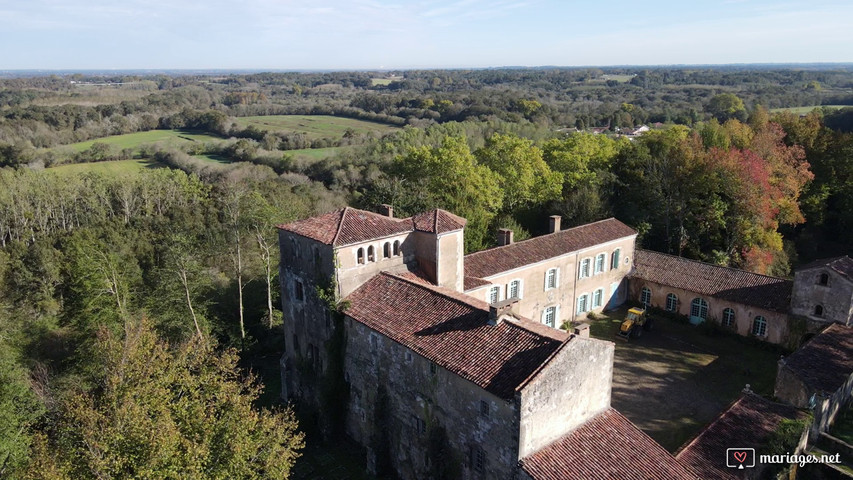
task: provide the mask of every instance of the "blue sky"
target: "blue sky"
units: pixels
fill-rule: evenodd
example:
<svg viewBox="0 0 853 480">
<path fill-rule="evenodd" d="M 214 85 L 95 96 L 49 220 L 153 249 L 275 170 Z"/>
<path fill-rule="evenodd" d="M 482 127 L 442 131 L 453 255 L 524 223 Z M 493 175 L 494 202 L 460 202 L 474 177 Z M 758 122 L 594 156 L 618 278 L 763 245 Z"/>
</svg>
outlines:
<svg viewBox="0 0 853 480">
<path fill-rule="evenodd" d="M 137 68 L 366 69 L 443 68 L 560 65 L 624 65 L 821 62 L 853 62 L 853 2 L 822 0 L 788 2 L 757 0 L 682 1 L 560 0 L 448 0 L 426 1 L 384 0 L 84 0 L 0 0 L 0 69 L 133 69 Z"/>
</svg>

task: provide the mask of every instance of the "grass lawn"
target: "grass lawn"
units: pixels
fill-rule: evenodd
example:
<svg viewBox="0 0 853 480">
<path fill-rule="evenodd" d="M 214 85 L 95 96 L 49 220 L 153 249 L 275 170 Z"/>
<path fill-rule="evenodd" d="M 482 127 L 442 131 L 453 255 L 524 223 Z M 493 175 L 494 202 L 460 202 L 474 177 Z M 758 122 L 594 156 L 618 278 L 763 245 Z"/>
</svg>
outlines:
<svg viewBox="0 0 853 480">
<path fill-rule="evenodd" d="M 136 159 L 134 160 L 126 160 L 73 164 L 61 165 L 56 167 L 45 169 L 45 172 L 61 175 L 72 175 L 90 171 L 110 175 L 133 173 L 140 171 L 147 168 L 160 168 L 165 166 L 152 160 L 144 159 Z"/>
<path fill-rule="evenodd" d="M 329 148 L 308 149 L 288 150 L 284 152 L 287 154 L 292 155 L 296 158 L 300 157 L 304 157 L 316 160 L 326 159 L 349 147 L 327 147 Z"/>
<path fill-rule="evenodd" d="M 612 395 L 612 405 L 668 450 L 674 451 L 714 418 L 739 396 L 746 384 L 750 384 L 753 391 L 766 396 L 772 396 L 778 359 L 782 352 L 771 346 L 757 345 L 739 336 L 720 333 L 659 317 L 654 319 L 653 329 L 627 342 L 617 339 L 616 335 L 625 313 L 625 309 L 619 309 L 598 320 L 589 320 L 591 336 L 616 343 Z"/>
<path fill-rule="evenodd" d="M 812 110 L 820 108 L 839 109 L 852 106 L 848 105 L 819 105 L 817 106 L 791 107 L 781 108 L 775 108 L 770 110 L 771 114 L 772 113 L 784 111 L 789 111 L 795 114 L 809 114 Z"/>
<path fill-rule="evenodd" d="M 395 79 L 385 78 L 371 78 L 372 87 L 373 86 L 377 86 L 381 85 L 384 86 L 388 85 L 394 81 L 395 81 Z"/>
<path fill-rule="evenodd" d="M 208 154 L 204 155 L 194 155 L 194 157 L 204 160 L 210 163 L 221 164 L 229 164 L 232 162 L 228 158 L 215 154 Z"/>
<path fill-rule="evenodd" d="M 70 146 L 75 152 L 83 151 L 91 147 L 96 142 L 108 144 L 119 150 L 127 148 L 136 149 L 144 144 L 162 143 L 176 145 L 194 142 L 204 142 L 221 141 L 221 138 L 210 135 L 178 130 L 153 130 L 149 131 L 105 137 L 78 143 L 71 144 Z"/>
<path fill-rule="evenodd" d="M 236 119 L 236 123 L 243 128 L 253 125 L 260 130 L 292 132 L 302 133 L 310 140 L 328 137 L 335 138 L 342 138 L 345 132 L 350 128 L 358 134 L 374 132 L 387 133 L 398 129 L 398 127 L 380 123 L 341 117 L 322 115 L 273 115 L 269 116 L 263 116 L 241 117 Z"/>
<path fill-rule="evenodd" d="M 605 81 L 614 80 L 621 83 L 625 83 L 630 81 L 635 75 L 629 75 L 609 74 L 605 74 L 600 78 Z"/>
</svg>

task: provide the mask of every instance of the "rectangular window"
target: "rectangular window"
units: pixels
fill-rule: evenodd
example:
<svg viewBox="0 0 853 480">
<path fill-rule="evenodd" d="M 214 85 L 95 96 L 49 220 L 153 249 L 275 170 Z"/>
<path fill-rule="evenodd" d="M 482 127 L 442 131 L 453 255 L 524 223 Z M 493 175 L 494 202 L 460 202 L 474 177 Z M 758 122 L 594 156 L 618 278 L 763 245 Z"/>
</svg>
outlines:
<svg viewBox="0 0 853 480">
<path fill-rule="evenodd" d="M 500 299 L 500 286 L 494 286 L 490 288 L 489 293 L 488 301 L 492 304 L 497 303 Z"/>
<path fill-rule="evenodd" d="M 590 277 L 590 264 L 591 260 L 588 258 L 582 260 L 580 265 L 579 274 L 579 278 L 585 278 Z"/>
<path fill-rule="evenodd" d="M 545 309 L 543 316 L 543 323 L 553 328 L 556 328 L 557 306 L 552 306 Z"/>
<path fill-rule="evenodd" d="M 601 254 L 597 255 L 595 261 L 595 274 L 603 273 L 605 268 L 605 254 Z"/>
<path fill-rule="evenodd" d="M 300 301 L 304 301 L 304 286 L 301 280 L 296 280 L 294 286 L 294 294 L 295 300 Z"/>
<path fill-rule="evenodd" d="M 546 290 L 556 288 L 558 282 L 557 281 L 558 270 L 556 268 L 552 268 L 546 272 L 545 287 Z"/>
<path fill-rule="evenodd" d="M 411 417 L 412 421 L 412 425 L 414 432 L 419 435 L 422 435 L 426 433 L 426 425 L 424 420 L 419 417 L 412 415 Z"/>
<path fill-rule="evenodd" d="M 430 362 L 430 372 L 432 375 L 436 375 L 437 373 L 437 366 L 434 362 Z"/>
<path fill-rule="evenodd" d="M 589 295 L 585 294 L 578 297 L 577 312 L 578 313 L 582 313 L 587 312 L 589 308 L 588 305 L 588 296 Z"/>
<path fill-rule="evenodd" d="M 485 418 L 489 418 L 490 414 L 490 407 L 488 402 L 486 401 L 481 400 L 480 403 L 480 415 Z"/>
<path fill-rule="evenodd" d="M 521 288 L 520 290 L 521 280 L 513 280 L 508 287 L 508 298 L 521 298 Z"/>
<path fill-rule="evenodd" d="M 619 268 L 620 253 L 620 249 L 617 249 L 613 251 L 611 259 L 611 269 L 615 269 Z"/>
<path fill-rule="evenodd" d="M 597 289 L 593 294 L 592 308 L 597 308 L 602 306 L 603 293 L 603 289 Z"/>
<path fill-rule="evenodd" d="M 479 473 L 483 473 L 485 469 L 485 451 L 480 447 L 475 447 L 474 470 Z"/>
</svg>

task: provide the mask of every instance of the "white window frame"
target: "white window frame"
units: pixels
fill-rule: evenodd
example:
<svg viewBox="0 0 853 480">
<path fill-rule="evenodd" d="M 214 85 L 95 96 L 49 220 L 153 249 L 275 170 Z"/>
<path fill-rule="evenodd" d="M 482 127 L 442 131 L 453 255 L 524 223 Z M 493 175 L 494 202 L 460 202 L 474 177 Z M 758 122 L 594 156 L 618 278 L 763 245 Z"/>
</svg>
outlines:
<svg viewBox="0 0 853 480">
<path fill-rule="evenodd" d="M 722 316 L 722 325 L 726 327 L 734 327 L 736 319 L 736 312 L 731 307 L 727 307 L 723 309 Z M 727 313 L 731 311 L 730 318 L 727 318 Z"/>
<path fill-rule="evenodd" d="M 651 304 L 652 294 L 651 290 L 647 286 L 643 286 L 641 290 L 640 301 L 643 306 L 650 306 Z M 645 301 L 646 293 L 647 291 L 648 293 L 648 301 Z"/>
<path fill-rule="evenodd" d="M 767 329 L 768 323 L 766 317 L 758 315 L 754 317 L 752 326 L 751 331 L 753 335 L 761 337 L 767 337 Z M 759 318 L 761 322 L 759 325 Z"/>
<path fill-rule="evenodd" d="M 611 270 L 620 268 L 619 267 L 619 262 L 621 254 L 621 248 L 615 248 L 611 254 Z"/>
<path fill-rule="evenodd" d="M 710 310 L 710 305 L 708 301 L 701 297 L 696 297 L 691 301 L 691 305 L 690 316 L 693 317 L 701 318 L 706 321 L 708 313 Z M 694 310 L 698 314 L 694 315 Z"/>
<path fill-rule="evenodd" d="M 523 298 L 523 283 L 522 279 L 513 279 L 507 284 L 506 291 L 506 298 L 510 298 L 515 297 L 519 299 Z M 517 283 L 517 290 L 516 295 L 511 295 L 512 285 Z"/>
<path fill-rule="evenodd" d="M 493 285 L 487 290 L 486 295 L 486 299 L 487 303 L 492 304 L 501 301 L 501 285 Z M 493 294 L 497 288 L 497 293 L 495 296 L 496 299 L 494 301 L 492 300 Z"/>
<path fill-rule="evenodd" d="M 592 265 L 592 257 L 588 257 L 581 260 L 579 264 L 578 273 L 578 279 L 587 278 L 591 277 Z"/>
<path fill-rule="evenodd" d="M 590 297 L 589 293 L 583 293 L 577 297 L 577 308 L 576 310 L 578 314 L 585 313 L 589 311 L 590 300 L 589 296 Z"/>
<path fill-rule="evenodd" d="M 671 292 L 667 294 L 665 308 L 667 311 L 674 312 L 678 312 L 678 296 Z M 672 308 L 670 308 L 670 300 L 674 298 Z"/>
<path fill-rule="evenodd" d="M 559 284 L 559 267 L 552 267 L 547 270 L 545 276 L 545 291 L 557 288 Z M 554 273 L 553 278 L 553 285 L 550 285 L 549 278 L 552 271 Z"/>
<path fill-rule="evenodd" d="M 557 323 L 559 316 L 559 305 L 553 305 L 548 307 L 547 307 L 542 311 L 541 318 L 541 323 L 542 323 L 553 328 L 557 328 Z M 553 317 L 552 324 L 549 324 L 548 319 L 549 313 L 553 313 Z"/>
<path fill-rule="evenodd" d="M 594 259 L 593 265 L 594 275 L 597 275 L 606 272 L 606 253 L 601 253 L 596 255 Z M 599 268 L 599 259 L 600 261 L 600 268 Z"/>
<path fill-rule="evenodd" d="M 600 308 L 603 304 L 604 292 L 604 288 L 600 288 L 593 291 L 592 296 L 592 304 L 591 309 Z M 595 299 L 597 294 L 597 300 Z"/>
</svg>

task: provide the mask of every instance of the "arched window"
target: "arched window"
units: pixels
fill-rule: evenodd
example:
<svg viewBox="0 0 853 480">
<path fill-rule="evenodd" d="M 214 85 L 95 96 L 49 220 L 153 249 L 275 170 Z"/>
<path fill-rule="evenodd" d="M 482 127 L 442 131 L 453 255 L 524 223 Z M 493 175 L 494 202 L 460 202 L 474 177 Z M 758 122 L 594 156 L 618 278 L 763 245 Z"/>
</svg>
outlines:
<svg viewBox="0 0 853 480">
<path fill-rule="evenodd" d="M 735 323 L 735 313 L 733 309 L 729 308 L 725 308 L 722 313 L 722 325 L 726 327 L 733 327 Z"/>
<path fill-rule="evenodd" d="M 383 246 L 383 258 L 390 258 L 391 256 L 391 245 L 389 242 L 385 242 Z"/>
<path fill-rule="evenodd" d="M 494 286 L 489 289 L 488 298 L 488 302 L 491 304 L 497 303 L 500 299 L 500 286 Z"/>
<path fill-rule="evenodd" d="M 602 253 L 595 256 L 594 271 L 595 274 L 603 273 L 605 270 L 606 253 Z"/>
<path fill-rule="evenodd" d="M 814 315 L 820 317 L 822 317 L 824 313 L 824 309 L 822 305 L 816 305 L 814 309 Z"/>
<path fill-rule="evenodd" d="M 758 336 L 766 336 L 766 330 L 767 324 L 766 319 L 762 316 L 756 316 L 754 320 L 752 330 L 752 334 Z"/>
<path fill-rule="evenodd" d="M 823 273 L 819 275 L 818 283 L 819 285 L 823 285 L 824 286 L 828 285 L 828 283 L 829 277 L 827 273 Z"/>
<path fill-rule="evenodd" d="M 393 252 L 394 256 L 398 256 L 401 254 L 400 247 L 400 241 L 398 240 L 396 240 L 393 245 Z"/>
<path fill-rule="evenodd" d="M 363 248 L 358 248 L 356 253 L 357 257 L 357 264 L 364 264 L 365 262 L 365 253 Z"/>
<path fill-rule="evenodd" d="M 640 302 L 645 306 L 647 306 L 651 304 L 651 291 L 648 287 L 643 287 L 641 291 Z"/>
<path fill-rule="evenodd" d="M 669 292 L 666 299 L 666 310 L 672 312 L 677 311 L 678 297 L 674 294 Z"/>
<path fill-rule="evenodd" d="M 695 298 L 691 303 L 691 311 L 690 316 L 703 320 L 707 319 L 708 303 L 703 299 L 699 298 Z"/>
<path fill-rule="evenodd" d="M 368 247 L 367 252 L 367 260 L 370 262 L 374 262 L 376 261 L 375 250 L 373 246 L 372 245 Z"/>
</svg>

